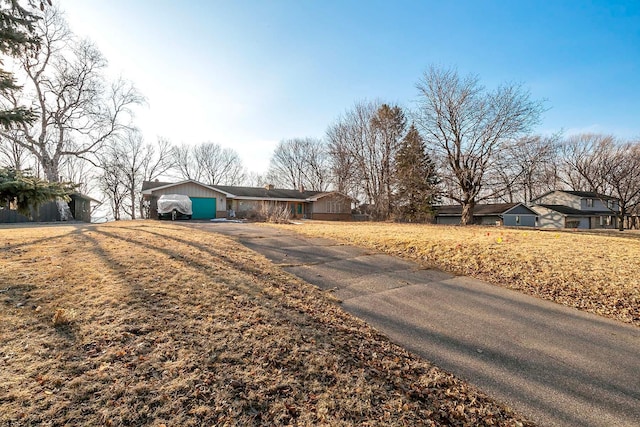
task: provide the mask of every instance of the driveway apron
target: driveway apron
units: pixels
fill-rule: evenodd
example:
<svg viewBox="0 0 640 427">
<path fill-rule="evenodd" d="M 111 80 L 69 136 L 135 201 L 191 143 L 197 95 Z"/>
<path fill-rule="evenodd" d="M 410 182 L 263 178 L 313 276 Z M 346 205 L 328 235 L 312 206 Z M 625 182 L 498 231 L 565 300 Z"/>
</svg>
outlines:
<svg viewBox="0 0 640 427">
<path fill-rule="evenodd" d="M 325 239 L 304 237 L 290 231 L 247 224 L 201 223 L 192 226 L 227 235 L 268 258 L 283 269 L 324 290 L 335 292 L 345 310 L 364 320 L 402 346 L 475 385 L 491 396 L 540 425 L 559 426 L 640 426 L 640 329 L 469 278 L 426 269 L 413 262 Z"/>
</svg>

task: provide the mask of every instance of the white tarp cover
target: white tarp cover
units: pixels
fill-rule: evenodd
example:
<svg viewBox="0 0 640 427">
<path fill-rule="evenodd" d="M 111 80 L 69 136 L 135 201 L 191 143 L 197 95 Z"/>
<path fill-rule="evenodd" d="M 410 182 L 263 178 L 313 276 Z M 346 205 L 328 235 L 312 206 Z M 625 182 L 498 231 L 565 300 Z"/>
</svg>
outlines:
<svg viewBox="0 0 640 427">
<path fill-rule="evenodd" d="M 162 214 L 171 213 L 174 209 L 181 213 L 185 215 L 192 215 L 192 201 L 188 196 L 184 195 L 170 194 L 165 195 L 161 195 L 157 202 L 157 213 Z"/>
<path fill-rule="evenodd" d="M 68 204 L 68 203 L 61 199 L 57 199 L 56 202 L 61 221 L 69 221 L 74 220 L 71 210 Z"/>
</svg>

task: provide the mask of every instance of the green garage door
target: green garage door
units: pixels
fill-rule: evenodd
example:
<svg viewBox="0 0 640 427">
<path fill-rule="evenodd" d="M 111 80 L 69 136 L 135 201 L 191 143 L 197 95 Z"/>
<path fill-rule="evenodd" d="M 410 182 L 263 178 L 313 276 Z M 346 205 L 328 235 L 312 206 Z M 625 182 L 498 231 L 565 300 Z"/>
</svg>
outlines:
<svg viewBox="0 0 640 427">
<path fill-rule="evenodd" d="M 201 198 L 191 197 L 192 203 L 192 210 L 193 212 L 192 219 L 212 219 L 216 217 L 216 198 Z"/>
</svg>

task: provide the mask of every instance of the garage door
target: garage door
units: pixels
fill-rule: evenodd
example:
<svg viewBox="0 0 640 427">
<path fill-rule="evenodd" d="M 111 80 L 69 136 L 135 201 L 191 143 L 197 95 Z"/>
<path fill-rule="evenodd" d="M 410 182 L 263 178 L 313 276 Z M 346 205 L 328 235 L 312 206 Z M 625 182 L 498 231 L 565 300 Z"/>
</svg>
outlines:
<svg viewBox="0 0 640 427">
<path fill-rule="evenodd" d="M 191 197 L 192 203 L 192 210 L 193 212 L 192 219 L 211 219 L 216 217 L 216 198 L 201 198 Z"/>
</svg>

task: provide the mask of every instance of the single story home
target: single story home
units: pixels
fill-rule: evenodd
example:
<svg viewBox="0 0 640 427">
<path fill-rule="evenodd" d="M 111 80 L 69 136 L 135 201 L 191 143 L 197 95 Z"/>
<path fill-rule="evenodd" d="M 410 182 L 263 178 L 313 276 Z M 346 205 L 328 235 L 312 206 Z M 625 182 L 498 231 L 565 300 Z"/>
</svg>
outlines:
<svg viewBox="0 0 640 427">
<path fill-rule="evenodd" d="M 288 210 L 293 218 L 300 218 L 330 220 L 350 220 L 353 201 L 351 197 L 338 192 L 327 192 L 283 189 L 277 189 L 270 185 L 264 187 L 214 186 L 207 185 L 193 180 L 187 180 L 176 183 L 153 181 L 144 181 L 142 189 L 143 198 L 148 205 L 150 218 L 157 218 L 157 199 L 164 194 L 180 194 L 189 196 L 192 201 L 192 219 L 202 219 L 225 218 L 231 216 L 243 218 L 255 216 L 265 207 L 282 207 Z"/>
<path fill-rule="evenodd" d="M 515 227 L 519 226 L 532 227 L 537 226 L 537 213 L 522 203 L 502 203 L 498 204 L 476 204 L 473 213 L 473 223 L 477 225 L 502 225 Z M 441 224 L 456 225 L 460 224 L 462 216 L 462 205 L 445 205 L 435 207 L 435 219 L 437 224 Z"/>
<path fill-rule="evenodd" d="M 546 193 L 532 200 L 532 209 L 539 214 L 539 226 L 543 228 L 567 228 L 590 229 L 617 229 L 617 213 L 619 209 L 618 199 L 594 192 L 580 191 L 555 190 Z"/>
</svg>

